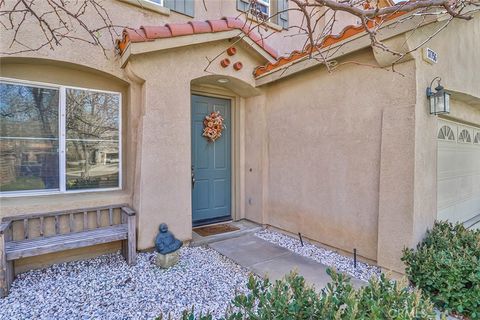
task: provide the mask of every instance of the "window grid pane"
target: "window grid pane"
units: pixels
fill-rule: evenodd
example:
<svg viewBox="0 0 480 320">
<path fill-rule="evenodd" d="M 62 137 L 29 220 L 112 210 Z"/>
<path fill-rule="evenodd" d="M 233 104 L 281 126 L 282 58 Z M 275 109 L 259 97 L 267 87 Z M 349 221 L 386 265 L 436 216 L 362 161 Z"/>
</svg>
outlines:
<svg viewBox="0 0 480 320">
<path fill-rule="evenodd" d="M 120 178 L 119 157 L 120 152 L 119 147 L 119 95 L 109 93 L 71 89 L 67 89 L 66 96 L 66 189 L 71 190 L 101 188 L 112 188 L 119 187 Z"/>
<path fill-rule="evenodd" d="M 121 94 L 119 93 L 29 84 L 1 80 L 0 85 L 0 147 L 1 151 L 0 162 L 0 194 L 5 195 L 16 195 L 47 192 L 52 193 L 105 189 L 116 189 L 121 187 Z"/>
<path fill-rule="evenodd" d="M 0 192 L 31 191 L 59 190 L 59 145 L 58 128 L 59 90 L 55 89 L 0 81 L 0 88 Z"/>
</svg>

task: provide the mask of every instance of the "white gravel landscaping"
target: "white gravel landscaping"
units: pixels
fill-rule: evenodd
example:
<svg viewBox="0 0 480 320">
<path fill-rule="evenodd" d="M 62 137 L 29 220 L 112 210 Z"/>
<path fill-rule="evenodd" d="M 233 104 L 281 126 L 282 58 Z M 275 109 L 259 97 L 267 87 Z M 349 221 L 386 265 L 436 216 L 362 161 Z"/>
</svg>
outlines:
<svg viewBox="0 0 480 320">
<path fill-rule="evenodd" d="M 334 268 L 340 272 L 345 273 L 353 277 L 361 280 L 368 281 L 373 276 L 378 277 L 381 273 L 381 268 L 357 261 L 357 268 L 354 268 L 354 262 L 352 258 L 342 255 L 334 251 L 328 250 L 308 243 L 304 240 L 304 246 L 302 247 L 300 240 L 272 230 L 266 229 L 255 233 L 255 236 L 285 248 L 302 256 L 310 258 L 327 266 Z"/>
<path fill-rule="evenodd" d="M 185 247 L 180 250 L 180 262 L 166 271 L 155 266 L 155 253 L 139 253 L 137 266 L 129 267 L 120 254 L 105 255 L 91 260 L 71 262 L 55 265 L 45 269 L 30 271 L 19 275 L 14 282 L 10 295 L 4 299 L 0 299 L 0 319 L 51 319 L 153 319 L 161 313 L 171 313 L 173 319 L 177 319 L 183 310 L 196 306 L 196 311 L 211 311 L 215 317 L 223 316 L 228 304 L 237 292 L 245 292 L 249 272 L 211 249 L 200 247 Z"/>
</svg>

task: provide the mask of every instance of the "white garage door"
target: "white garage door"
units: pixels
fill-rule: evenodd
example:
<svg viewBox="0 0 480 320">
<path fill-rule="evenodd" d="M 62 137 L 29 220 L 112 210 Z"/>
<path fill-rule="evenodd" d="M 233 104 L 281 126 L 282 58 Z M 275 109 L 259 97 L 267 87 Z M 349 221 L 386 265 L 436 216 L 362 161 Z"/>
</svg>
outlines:
<svg viewBox="0 0 480 320">
<path fill-rule="evenodd" d="M 438 211 L 437 218 L 440 220 L 448 220 L 454 222 L 461 222 L 470 227 L 480 227 L 480 128 L 468 126 L 459 123 L 443 120 L 439 120 L 438 134 L 437 193 L 437 205 Z"/>
</svg>

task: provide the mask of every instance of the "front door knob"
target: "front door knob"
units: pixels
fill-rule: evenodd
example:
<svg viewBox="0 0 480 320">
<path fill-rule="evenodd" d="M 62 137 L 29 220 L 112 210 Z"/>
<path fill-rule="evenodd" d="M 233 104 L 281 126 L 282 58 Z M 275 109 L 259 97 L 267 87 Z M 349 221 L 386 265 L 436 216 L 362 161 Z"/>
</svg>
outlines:
<svg viewBox="0 0 480 320">
<path fill-rule="evenodd" d="M 192 164 L 191 171 L 192 187 L 193 188 L 194 188 L 195 182 L 195 174 L 194 167 Z"/>
</svg>

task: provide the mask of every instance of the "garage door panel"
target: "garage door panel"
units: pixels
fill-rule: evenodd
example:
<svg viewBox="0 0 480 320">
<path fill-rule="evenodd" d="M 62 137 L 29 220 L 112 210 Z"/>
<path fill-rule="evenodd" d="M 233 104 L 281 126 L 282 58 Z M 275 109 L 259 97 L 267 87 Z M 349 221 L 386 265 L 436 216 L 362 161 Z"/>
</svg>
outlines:
<svg viewBox="0 0 480 320">
<path fill-rule="evenodd" d="M 472 176 L 460 176 L 458 179 L 459 185 L 458 183 L 459 188 L 458 197 L 459 201 L 464 201 L 474 196 L 474 189 L 473 181 L 474 177 Z"/>
<path fill-rule="evenodd" d="M 455 209 L 454 217 L 454 221 L 459 221 L 464 222 L 474 217 L 479 214 L 480 214 L 480 210 L 477 210 L 479 203 L 480 199 L 478 198 L 470 198 L 470 199 L 457 203 Z"/>
<path fill-rule="evenodd" d="M 438 212 L 437 219 L 442 220 L 456 221 L 464 222 L 474 217 L 480 213 L 480 196 L 476 195 L 471 197 L 466 197 L 460 193 L 456 192 L 457 193 L 446 191 L 442 197 L 440 189 L 438 195 L 440 199 L 438 202 Z"/>
<path fill-rule="evenodd" d="M 458 151 L 456 152 L 457 168 L 456 168 L 458 173 L 461 174 L 473 174 L 475 170 L 479 163 L 475 163 L 475 154 L 472 149 L 475 146 L 471 145 L 460 145 Z"/>
<path fill-rule="evenodd" d="M 450 221 L 450 218 L 454 216 L 455 212 L 455 208 L 453 207 L 447 207 L 449 208 L 444 208 L 439 210 L 437 214 L 437 220 L 441 220 L 443 221 L 447 220 Z"/>
<path fill-rule="evenodd" d="M 443 179 L 456 176 L 457 167 L 458 167 L 457 163 L 456 146 L 453 142 L 447 142 L 439 141 L 438 156 L 438 162 L 437 166 L 438 170 L 438 178 Z"/>
<path fill-rule="evenodd" d="M 474 180 L 474 193 L 478 195 L 480 195 L 480 174 L 477 174 L 475 179 Z M 479 162 L 480 164 L 480 159 Z"/>
<path fill-rule="evenodd" d="M 442 220 L 448 220 L 454 222 L 464 222 L 480 215 L 480 144 L 474 144 L 474 138 L 479 129 L 449 121 L 439 120 L 439 130 L 443 130 L 442 134 L 439 134 L 438 139 L 437 178 L 437 219 Z M 444 133 L 448 131 L 444 127 L 447 126 L 451 129 L 452 133 L 447 138 Z"/>
<path fill-rule="evenodd" d="M 458 183 L 458 179 L 447 179 L 443 180 L 439 180 L 437 183 L 438 193 L 437 191 L 438 207 L 440 209 L 444 209 L 453 206 L 458 200 L 458 192 L 459 188 Z"/>
<path fill-rule="evenodd" d="M 437 219 L 439 220 L 455 222 L 462 222 L 462 223 L 471 219 L 480 214 L 480 212 L 479 211 L 467 213 L 467 211 L 464 211 L 465 207 L 469 207 L 466 203 L 464 207 L 462 207 L 462 205 L 450 207 L 439 211 L 437 215 Z"/>
</svg>

